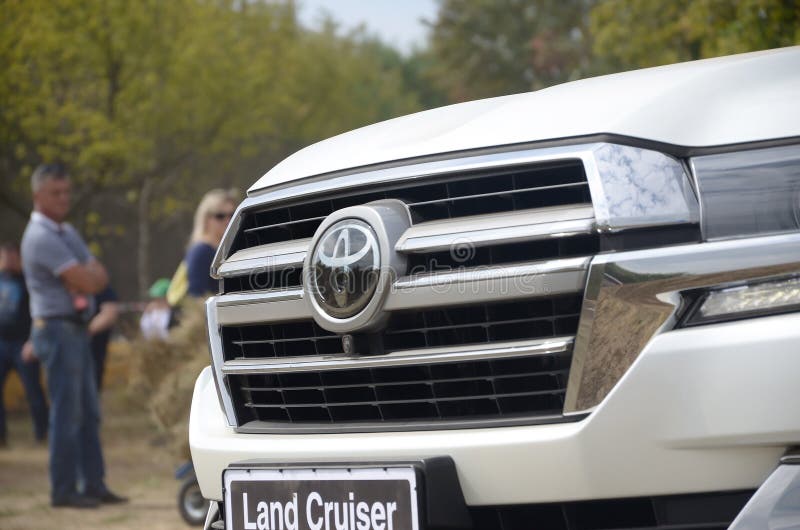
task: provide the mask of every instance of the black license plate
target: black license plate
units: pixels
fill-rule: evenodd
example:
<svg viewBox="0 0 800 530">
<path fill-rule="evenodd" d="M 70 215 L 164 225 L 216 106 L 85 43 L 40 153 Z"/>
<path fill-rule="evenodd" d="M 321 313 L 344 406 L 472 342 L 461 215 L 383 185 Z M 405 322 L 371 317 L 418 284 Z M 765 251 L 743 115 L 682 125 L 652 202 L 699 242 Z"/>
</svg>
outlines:
<svg viewBox="0 0 800 530">
<path fill-rule="evenodd" d="M 405 467 L 286 469 L 241 468 L 227 469 L 224 473 L 226 530 L 419 530 L 419 518 L 417 499 L 417 471 L 411 466 Z"/>
</svg>

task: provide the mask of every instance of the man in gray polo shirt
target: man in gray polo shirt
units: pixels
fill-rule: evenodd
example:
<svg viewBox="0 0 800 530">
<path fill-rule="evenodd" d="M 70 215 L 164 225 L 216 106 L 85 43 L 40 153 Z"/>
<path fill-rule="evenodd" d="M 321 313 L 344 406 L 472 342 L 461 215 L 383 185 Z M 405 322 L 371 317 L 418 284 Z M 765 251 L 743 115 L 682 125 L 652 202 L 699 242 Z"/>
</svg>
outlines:
<svg viewBox="0 0 800 530">
<path fill-rule="evenodd" d="M 45 364 L 51 404 L 49 426 L 51 505 L 84 508 L 96 507 L 101 503 L 123 502 L 127 500 L 112 493 L 105 485 L 103 456 L 99 438 L 100 411 L 86 324 L 91 314 L 93 295 L 103 289 L 109 281 L 104 266 L 94 259 L 77 231 L 65 222 L 70 206 L 70 182 L 65 170 L 59 164 L 46 164 L 36 169 L 31 180 L 34 202 L 34 210 L 24 234 L 21 247 L 23 267 L 30 295 L 33 353 Z M 85 490 L 79 493 L 77 488 L 80 474 Z"/>
</svg>

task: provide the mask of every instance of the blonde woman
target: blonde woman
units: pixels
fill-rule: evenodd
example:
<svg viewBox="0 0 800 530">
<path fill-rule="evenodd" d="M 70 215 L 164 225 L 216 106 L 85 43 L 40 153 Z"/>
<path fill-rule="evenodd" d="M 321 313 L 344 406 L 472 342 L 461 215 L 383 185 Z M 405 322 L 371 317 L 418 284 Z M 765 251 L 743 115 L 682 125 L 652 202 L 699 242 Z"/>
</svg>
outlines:
<svg viewBox="0 0 800 530">
<path fill-rule="evenodd" d="M 188 280 L 188 295 L 196 297 L 204 297 L 217 291 L 216 281 L 210 275 L 210 268 L 215 252 L 221 241 L 226 227 L 234 213 L 238 199 L 238 193 L 233 190 L 214 189 L 206 193 L 198 205 L 194 218 L 194 227 L 185 258 Z"/>
</svg>

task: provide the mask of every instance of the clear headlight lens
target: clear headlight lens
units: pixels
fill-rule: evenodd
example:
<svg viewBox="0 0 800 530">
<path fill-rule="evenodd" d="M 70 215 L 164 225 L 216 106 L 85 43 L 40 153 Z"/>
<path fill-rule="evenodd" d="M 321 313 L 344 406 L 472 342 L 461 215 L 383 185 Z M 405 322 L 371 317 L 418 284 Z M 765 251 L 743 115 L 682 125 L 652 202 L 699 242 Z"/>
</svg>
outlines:
<svg viewBox="0 0 800 530">
<path fill-rule="evenodd" d="M 701 300 L 687 320 L 686 325 L 694 325 L 750 317 L 781 313 L 800 309 L 800 278 L 791 278 L 783 280 L 764 282 L 708 292 Z"/>
</svg>

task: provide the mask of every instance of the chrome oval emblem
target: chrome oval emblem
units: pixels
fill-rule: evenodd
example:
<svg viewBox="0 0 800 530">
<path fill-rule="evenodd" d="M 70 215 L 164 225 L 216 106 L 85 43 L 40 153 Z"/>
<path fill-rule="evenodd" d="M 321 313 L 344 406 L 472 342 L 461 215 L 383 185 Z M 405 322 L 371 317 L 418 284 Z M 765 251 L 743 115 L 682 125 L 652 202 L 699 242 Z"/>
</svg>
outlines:
<svg viewBox="0 0 800 530">
<path fill-rule="evenodd" d="M 380 276 L 380 250 L 377 237 L 371 226 L 359 219 L 345 219 L 330 226 L 319 238 L 311 259 L 310 281 L 312 294 L 319 307 L 331 317 L 339 319 L 348 318 L 357 314 L 367 306 L 374 295 Z"/>
</svg>

